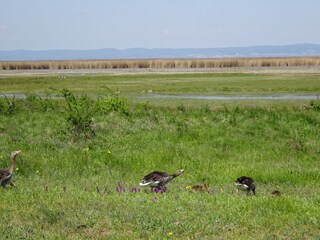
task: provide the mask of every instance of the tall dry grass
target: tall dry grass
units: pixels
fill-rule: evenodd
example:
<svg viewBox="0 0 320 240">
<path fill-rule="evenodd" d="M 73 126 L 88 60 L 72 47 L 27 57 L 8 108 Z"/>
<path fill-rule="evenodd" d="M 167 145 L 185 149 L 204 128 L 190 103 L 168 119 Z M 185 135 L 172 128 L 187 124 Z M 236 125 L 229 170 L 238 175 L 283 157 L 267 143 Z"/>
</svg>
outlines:
<svg viewBox="0 0 320 240">
<path fill-rule="evenodd" d="M 280 58 L 230 58 L 208 59 L 139 59 L 117 60 L 61 60 L 39 61 L 0 61 L 0 70 L 44 70 L 48 69 L 52 70 L 59 69 L 115 69 L 138 68 L 219 68 L 242 67 L 291 67 L 306 66 L 311 67 L 316 66 L 320 66 L 320 57 L 284 57 Z"/>
</svg>

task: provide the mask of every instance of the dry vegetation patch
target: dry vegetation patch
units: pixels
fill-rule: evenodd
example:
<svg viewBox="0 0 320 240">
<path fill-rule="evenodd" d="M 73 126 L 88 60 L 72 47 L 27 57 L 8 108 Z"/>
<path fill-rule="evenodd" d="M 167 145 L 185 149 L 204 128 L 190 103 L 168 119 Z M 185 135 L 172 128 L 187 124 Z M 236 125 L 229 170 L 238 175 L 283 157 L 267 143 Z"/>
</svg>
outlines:
<svg viewBox="0 0 320 240">
<path fill-rule="evenodd" d="M 320 57 L 284 57 L 280 58 L 228 58 L 206 59 L 138 59 L 116 60 L 61 60 L 39 61 L 0 61 L 0 70 L 49 70 L 72 69 L 141 69 L 145 68 L 149 69 L 153 68 L 170 69 L 176 69 L 219 68 L 250 67 L 297 67 L 301 66 L 314 67 L 320 66 Z"/>
</svg>

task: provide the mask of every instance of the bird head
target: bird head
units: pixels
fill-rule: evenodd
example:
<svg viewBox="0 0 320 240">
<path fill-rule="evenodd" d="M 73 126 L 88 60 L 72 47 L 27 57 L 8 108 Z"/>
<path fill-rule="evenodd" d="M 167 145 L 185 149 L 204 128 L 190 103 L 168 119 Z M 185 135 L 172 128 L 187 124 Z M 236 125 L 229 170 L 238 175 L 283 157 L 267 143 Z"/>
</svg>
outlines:
<svg viewBox="0 0 320 240">
<path fill-rule="evenodd" d="M 177 176 L 178 176 L 184 172 L 184 169 L 179 169 L 181 170 L 177 170 L 175 174 Z"/>
<path fill-rule="evenodd" d="M 14 158 L 23 151 L 19 150 L 16 150 L 18 151 L 13 151 L 10 156 L 12 158 Z"/>
<path fill-rule="evenodd" d="M 238 177 L 240 178 L 236 179 L 235 183 L 238 184 L 242 184 L 243 182 L 247 177 L 245 176 L 241 176 L 243 177 Z"/>
</svg>

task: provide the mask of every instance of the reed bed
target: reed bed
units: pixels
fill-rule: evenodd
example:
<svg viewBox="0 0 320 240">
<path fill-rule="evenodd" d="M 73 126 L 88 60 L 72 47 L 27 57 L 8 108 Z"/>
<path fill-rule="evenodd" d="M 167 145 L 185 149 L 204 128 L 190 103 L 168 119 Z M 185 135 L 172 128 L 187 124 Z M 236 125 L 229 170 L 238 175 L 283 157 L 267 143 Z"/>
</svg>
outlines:
<svg viewBox="0 0 320 240">
<path fill-rule="evenodd" d="M 138 59 L 116 60 L 61 60 L 39 61 L 0 61 L 0 70 L 44 70 L 67 69 L 108 69 L 147 68 L 222 68 L 245 67 L 298 67 L 302 66 L 309 67 L 316 67 L 320 66 L 320 57 L 277 57 L 275 58 L 226 58 L 204 59 Z"/>
</svg>

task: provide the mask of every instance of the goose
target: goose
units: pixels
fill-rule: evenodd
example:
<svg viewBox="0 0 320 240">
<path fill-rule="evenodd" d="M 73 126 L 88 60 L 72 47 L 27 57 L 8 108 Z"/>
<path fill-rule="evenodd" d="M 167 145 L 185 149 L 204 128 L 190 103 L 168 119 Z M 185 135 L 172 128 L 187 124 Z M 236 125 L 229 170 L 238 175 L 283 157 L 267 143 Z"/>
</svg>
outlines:
<svg viewBox="0 0 320 240">
<path fill-rule="evenodd" d="M 18 151 L 13 151 L 10 155 L 10 166 L 8 168 L 2 169 L 0 171 L 0 183 L 3 188 L 8 184 L 10 184 L 13 188 L 15 185 L 10 181 L 13 179 L 14 161 L 17 155 L 21 153 L 21 150 L 16 150 Z"/>
<path fill-rule="evenodd" d="M 236 179 L 235 183 L 238 190 L 246 191 L 248 195 L 251 190 L 255 196 L 255 184 L 253 179 L 249 177 L 243 176 L 239 177 L 241 178 Z"/>
<path fill-rule="evenodd" d="M 169 182 L 175 178 L 180 175 L 184 172 L 184 169 L 180 169 L 182 170 L 178 170 L 173 174 L 169 174 L 165 172 L 155 171 L 148 174 L 141 180 L 140 185 L 141 186 L 147 186 L 149 185 L 152 189 L 156 187 L 158 187 L 161 189 Z"/>
</svg>

